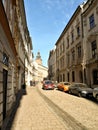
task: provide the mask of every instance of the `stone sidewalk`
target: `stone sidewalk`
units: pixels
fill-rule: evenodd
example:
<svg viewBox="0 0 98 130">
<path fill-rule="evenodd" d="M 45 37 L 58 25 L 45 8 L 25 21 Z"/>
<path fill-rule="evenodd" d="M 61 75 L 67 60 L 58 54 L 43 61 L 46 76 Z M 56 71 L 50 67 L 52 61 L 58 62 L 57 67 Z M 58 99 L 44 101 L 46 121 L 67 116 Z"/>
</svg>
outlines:
<svg viewBox="0 0 98 130">
<path fill-rule="evenodd" d="M 11 121 L 10 120 L 9 125 L 8 124 L 6 130 L 68 130 L 66 126 L 59 118 L 51 108 L 52 107 L 49 107 L 42 97 L 39 94 L 36 87 L 29 87 L 25 90 L 27 91 L 25 95 L 23 95 L 18 108 L 13 121 L 12 126 L 10 125 Z"/>
</svg>

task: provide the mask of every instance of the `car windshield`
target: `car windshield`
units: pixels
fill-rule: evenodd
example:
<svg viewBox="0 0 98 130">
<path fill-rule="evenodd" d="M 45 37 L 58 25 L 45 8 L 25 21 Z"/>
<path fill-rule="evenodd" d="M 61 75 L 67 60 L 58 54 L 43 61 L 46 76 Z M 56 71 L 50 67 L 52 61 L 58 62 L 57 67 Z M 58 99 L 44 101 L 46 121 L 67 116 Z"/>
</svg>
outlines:
<svg viewBox="0 0 98 130">
<path fill-rule="evenodd" d="M 70 83 L 66 82 L 65 81 L 64 85 L 70 85 Z"/>
<path fill-rule="evenodd" d="M 45 84 L 51 84 L 53 82 L 50 81 L 46 81 Z"/>
<path fill-rule="evenodd" d="M 80 84 L 77 83 L 72 85 L 73 86 L 79 87 L 88 88 L 88 85 L 87 84 L 83 84 L 79 83 Z"/>
</svg>

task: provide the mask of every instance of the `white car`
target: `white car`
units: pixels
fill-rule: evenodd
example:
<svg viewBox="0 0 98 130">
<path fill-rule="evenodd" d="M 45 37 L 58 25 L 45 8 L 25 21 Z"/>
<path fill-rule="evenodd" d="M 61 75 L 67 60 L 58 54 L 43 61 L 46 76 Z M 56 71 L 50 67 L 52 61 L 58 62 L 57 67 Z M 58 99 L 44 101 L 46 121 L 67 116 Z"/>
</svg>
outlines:
<svg viewBox="0 0 98 130">
<path fill-rule="evenodd" d="M 97 87 L 95 88 L 94 88 L 93 92 L 93 96 L 98 102 L 98 87 Z"/>
</svg>

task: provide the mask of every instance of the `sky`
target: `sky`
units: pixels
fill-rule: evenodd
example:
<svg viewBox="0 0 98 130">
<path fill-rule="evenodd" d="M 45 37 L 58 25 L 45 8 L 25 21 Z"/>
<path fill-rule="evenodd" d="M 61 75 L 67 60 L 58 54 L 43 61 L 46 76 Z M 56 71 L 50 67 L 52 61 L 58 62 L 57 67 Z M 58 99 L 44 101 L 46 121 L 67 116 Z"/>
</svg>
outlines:
<svg viewBox="0 0 98 130">
<path fill-rule="evenodd" d="M 34 55 L 34 59 L 36 58 L 37 52 L 41 52 L 40 53 L 42 60 L 43 66 L 48 66 L 47 61 L 48 63 L 49 54 L 50 50 L 54 49 L 56 41 L 57 41 L 60 36 L 60 35 L 66 26 L 68 22 L 78 6 L 79 5 L 85 1 L 83 0 L 24 0 L 25 8 L 26 15 L 27 25 L 32 41 L 33 49 L 32 51 Z"/>
</svg>

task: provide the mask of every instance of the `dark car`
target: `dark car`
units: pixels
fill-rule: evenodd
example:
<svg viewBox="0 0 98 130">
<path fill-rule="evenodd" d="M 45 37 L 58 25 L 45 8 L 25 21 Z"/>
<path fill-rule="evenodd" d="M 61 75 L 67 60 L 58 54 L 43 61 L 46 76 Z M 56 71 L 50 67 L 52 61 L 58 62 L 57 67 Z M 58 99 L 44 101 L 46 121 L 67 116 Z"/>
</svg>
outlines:
<svg viewBox="0 0 98 130">
<path fill-rule="evenodd" d="M 82 96 L 83 97 L 90 97 L 91 96 L 92 98 L 93 94 L 93 89 L 88 86 L 87 84 L 81 83 L 72 83 L 69 88 L 69 92 L 70 94 L 74 94 L 80 97 Z"/>
<path fill-rule="evenodd" d="M 49 89 L 53 90 L 55 87 L 54 83 L 50 80 L 45 80 L 44 82 L 43 80 L 43 84 L 42 88 L 45 90 L 51 90 Z"/>
<path fill-rule="evenodd" d="M 93 96 L 96 100 L 97 102 L 98 100 L 98 87 L 94 88 L 93 92 Z"/>
</svg>

